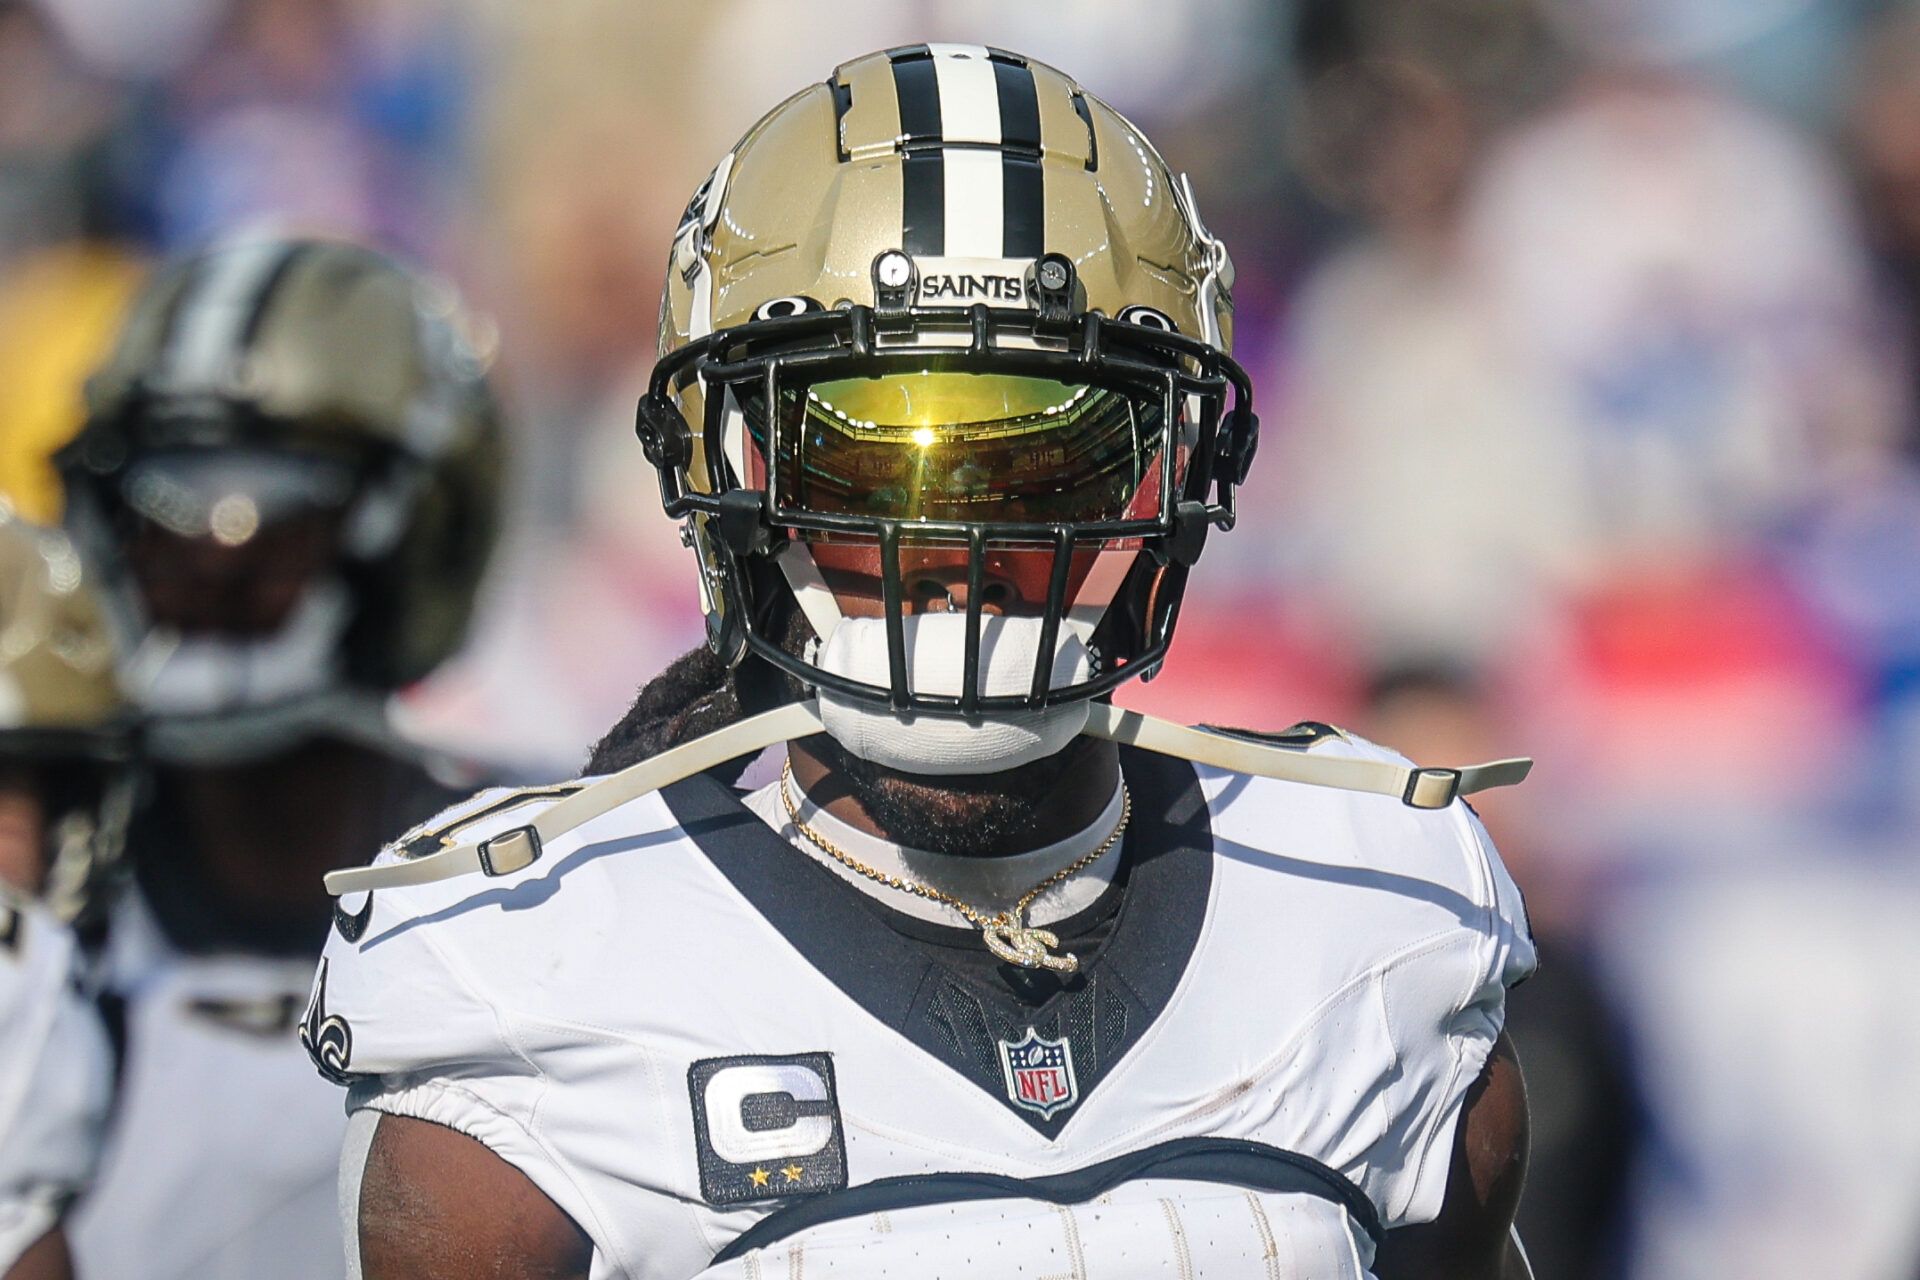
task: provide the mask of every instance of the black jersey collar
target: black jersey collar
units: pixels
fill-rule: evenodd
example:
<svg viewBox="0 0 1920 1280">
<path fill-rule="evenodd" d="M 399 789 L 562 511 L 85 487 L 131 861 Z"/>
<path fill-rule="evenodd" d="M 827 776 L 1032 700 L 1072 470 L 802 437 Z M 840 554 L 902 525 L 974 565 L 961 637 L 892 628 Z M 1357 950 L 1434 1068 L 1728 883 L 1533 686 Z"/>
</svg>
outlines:
<svg viewBox="0 0 1920 1280">
<path fill-rule="evenodd" d="M 1207 806 L 1190 763 L 1123 746 L 1120 766 L 1133 795 L 1133 818 L 1125 838 L 1120 904 L 1108 937 L 1060 992 L 1038 1008 L 1025 1007 L 1008 993 L 993 991 L 940 963 L 939 946 L 904 935 L 876 916 L 866 895 L 797 850 L 744 806 L 734 790 L 701 774 L 668 787 L 661 794 L 681 827 L 738 892 L 816 969 L 871 1014 L 950 1068 L 982 1087 L 1049 1140 L 1057 1136 L 1127 1052 L 1166 1009 L 1196 947 L 1210 898 L 1213 847 Z M 1075 1106 L 1046 1118 L 1015 1106 L 1007 1097 L 999 1046 L 1020 1041 L 1029 1032 L 1071 1042 L 1080 1097 Z"/>
</svg>

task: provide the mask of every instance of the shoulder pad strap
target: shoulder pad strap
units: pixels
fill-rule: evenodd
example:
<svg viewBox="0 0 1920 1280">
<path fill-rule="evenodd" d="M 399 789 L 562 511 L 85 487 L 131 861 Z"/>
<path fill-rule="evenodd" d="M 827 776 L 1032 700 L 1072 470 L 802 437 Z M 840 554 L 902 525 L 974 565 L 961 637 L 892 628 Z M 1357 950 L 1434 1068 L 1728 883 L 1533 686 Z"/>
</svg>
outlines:
<svg viewBox="0 0 1920 1280">
<path fill-rule="evenodd" d="M 470 844 L 457 844 L 407 860 L 328 872 L 324 881 L 333 896 L 437 882 L 476 872 L 495 877 L 520 871 L 540 859 L 544 845 L 628 802 L 737 757 L 824 730 L 815 701 L 787 704 L 682 744 L 580 788 L 524 824 Z M 1089 735 L 1237 772 L 1398 798 L 1411 807 L 1440 810 L 1459 797 L 1492 787 L 1513 785 L 1525 779 L 1533 761 L 1521 757 L 1460 768 L 1424 768 L 1378 760 L 1319 755 L 1179 725 L 1094 701 L 1085 732 Z"/>
<path fill-rule="evenodd" d="M 545 845 L 624 804 L 737 757 L 824 730 L 815 702 L 790 703 L 679 745 L 578 789 L 522 826 L 511 828 L 470 844 L 455 844 L 411 859 L 333 871 L 324 876 L 327 891 L 334 896 L 437 882 L 473 873 L 498 876 L 514 873 L 540 860 Z"/>
<path fill-rule="evenodd" d="M 1205 724 L 1196 727 L 1208 733 L 1255 742 L 1260 742 L 1286 748 L 1307 749 L 1327 740 L 1336 739 L 1346 740 L 1350 737 L 1344 730 L 1323 722 L 1304 720 L 1279 731 L 1258 731 L 1243 728 Z"/>
<path fill-rule="evenodd" d="M 457 843 L 453 836 L 475 823 L 542 800 L 567 798 L 580 790 L 584 784 L 573 783 L 553 786 L 516 788 L 492 802 L 473 811 L 442 819 L 434 819 L 411 830 L 394 843 L 401 858 L 411 860 Z"/>
<path fill-rule="evenodd" d="M 1359 792 L 1392 796 L 1417 809 L 1447 808 L 1455 798 L 1493 787 L 1513 785 L 1525 779 L 1533 764 L 1530 759 L 1516 758 L 1457 768 L 1410 766 L 1383 760 L 1320 755 L 1179 725 L 1096 701 L 1086 731 L 1090 735 L 1235 772 Z"/>
</svg>

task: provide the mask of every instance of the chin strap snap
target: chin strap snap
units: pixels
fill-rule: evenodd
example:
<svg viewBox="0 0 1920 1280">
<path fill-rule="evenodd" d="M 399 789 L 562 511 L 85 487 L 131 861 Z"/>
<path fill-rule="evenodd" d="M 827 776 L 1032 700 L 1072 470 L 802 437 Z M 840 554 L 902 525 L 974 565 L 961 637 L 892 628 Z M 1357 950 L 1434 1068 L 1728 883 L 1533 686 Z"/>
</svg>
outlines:
<svg viewBox="0 0 1920 1280">
<path fill-rule="evenodd" d="M 413 859 L 328 872 L 325 889 L 334 896 L 432 883 L 467 875 L 504 876 L 537 863 L 550 843 L 628 802 L 733 759 L 824 730 L 817 704 L 811 699 L 759 714 L 665 751 L 586 786 L 539 814 L 531 823 Z M 1090 706 L 1087 735 L 1235 772 L 1306 784 L 1393 797 L 1416 809 L 1442 809 L 1458 797 L 1523 781 L 1532 767 L 1531 759 L 1517 758 L 1460 768 L 1426 768 L 1383 761 L 1316 754 L 1198 730 L 1097 701 Z"/>
</svg>

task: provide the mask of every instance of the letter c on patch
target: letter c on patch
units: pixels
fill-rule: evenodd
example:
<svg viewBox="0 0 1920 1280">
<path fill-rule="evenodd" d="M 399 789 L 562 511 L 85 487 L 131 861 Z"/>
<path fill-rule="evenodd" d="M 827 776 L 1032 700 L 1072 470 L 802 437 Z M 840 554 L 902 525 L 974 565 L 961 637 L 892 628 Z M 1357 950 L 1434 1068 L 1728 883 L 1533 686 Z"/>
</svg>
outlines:
<svg viewBox="0 0 1920 1280">
<path fill-rule="evenodd" d="M 748 1127 L 748 1101 L 755 1099 L 791 1099 L 792 1103 L 826 1104 L 830 1097 L 826 1081 L 814 1070 L 797 1062 L 741 1064 L 720 1069 L 706 1082 L 703 1100 L 712 1150 L 723 1159 L 738 1165 L 802 1157 L 823 1150 L 834 1137 L 833 1116 L 819 1113 L 826 1108 L 802 1108 L 815 1114 L 795 1114 L 791 1104 L 784 1108 L 786 1123 L 768 1127 Z"/>
</svg>

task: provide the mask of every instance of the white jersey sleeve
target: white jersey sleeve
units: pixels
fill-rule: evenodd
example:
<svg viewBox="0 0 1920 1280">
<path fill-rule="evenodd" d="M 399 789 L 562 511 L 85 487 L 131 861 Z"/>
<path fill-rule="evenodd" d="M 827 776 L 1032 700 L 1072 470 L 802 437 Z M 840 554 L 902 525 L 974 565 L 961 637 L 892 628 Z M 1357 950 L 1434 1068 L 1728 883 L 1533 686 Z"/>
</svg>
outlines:
<svg viewBox="0 0 1920 1280">
<path fill-rule="evenodd" d="M 1415 809 L 1388 798 L 1215 773 L 1212 780 L 1215 838 L 1227 846 L 1297 862 L 1313 876 L 1347 880 L 1365 892 L 1354 904 L 1330 907 L 1294 945 L 1314 955 L 1351 957 L 1313 1021 L 1317 1030 L 1297 1046 L 1294 1072 L 1343 1100 L 1328 1113 L 1339 1132 L 1300 1141 L 1364 1189 L 1389 1229 L 1433 1220 L 1441 1211 L 1457 1124 L 1467 1092 L 1478 1079 L 1504 1026 L 1506 990 L 1532 973 L 1537 962 L 1521 896 L 1476 814 L 1463 800 L 1437 811 Z M 1398 752 L 1330 728 L 1310 745 L 1314 753 L 1410 763 Z"/>
<path fill-rule="evenodd" d="M 375 1111 L 439 1124 L 470 1136 L 519 1169 L 576 1219 L 585 1211 L 530 1123 L 547 1084 L 501 1011 L 456 954 L 434 938 L 446 919 L 463 912 L 513 907 L 509 890 L 486 882 L 464 881 L 361 895 L 336 904 L 335 924 L 319 965 L 300 1035 L 320 1073 L 348 1086 L 348 1111 Z M 453 808 L 382 852 L 376 862 L 391 862 L 421 836 L 458 831 L 461 839 L 475 839 L 526 821 L 558 795 L 502 790 L 485 792 Z M 355 1205 L 342 1205 L 350 1259 L 357 1251 Z"/>
<path fill-rule="evenodd" d="M 74 984 L 75 950 L 71 936 L 53 918 L 37 908 L 0 893 L 0 1273 L 4 1273 L 26 1249 L 56 1224 L 67 1203 L 80 1191 L 94 1168 L 111 1089 L 111 1051 L 93 1009 L 80 996 Z"/>
<path fill-rule="evenodd" d="M 1459 971 L 1430 970 L 1415 963 L 1401 963 L 1382 977 L 1382 995 L 1404 1075 L 1390 1091 L 1410 1123 L 1391 1137 L 1404 1145 L 1405 1178 L 1384 1204 L 1388 1226 L 1432 1221 L 1443 1205 L 1457 1128 L 1467 1094 L 1479 1078 L 1506 1023 L 1506 991 L 1535 972 L 1537 957 L 1521 895 L 1479 817 L 1464 800 L 1456 800 L 1442 815 L 1455 829 L 1459 862 L 1457 883 L 1472 912 L 1461 933 L 1472 942 L 1459 954 Z M 1403 756 L 1367 742 L 1355 744 L 1398 762 L 1407 762 Z M 1449 883 L 1452 867 L 1429 871 L 1440 885 Z M 1445 1054 L 1425 1052 L 1421 1045 L 1443 1044 Z"/>
<path fill-rule="evenodd" d="M 1454 801 L 1452 817 L 1461 827 L 1470 883 L 1477 878 L 1484 889 L 1485 917 L 1482 948 L 1466 965 L 1464 996 L 1449 998 L 1444 990 L 1414 991 L 1414 983 L 1387 981 L 1389 1024 L 1398 1038 L 1431 1036 L 1436 1027 L 1455 1062 L 1433 1057 L 1430 1073 L 1410 1072 L 1399 1088 L 1404 1097 L 1424 1093 L 1417 1108 L 1430 1122 L 1406 1136 L 1410 1177 L 1402 1205 L 1390 1206 L 1389 1224 L 1427 1222 L 1440 1215 L 1455 1141 L 1466 1095 L 1481 1076 L 1506 1022 L 1506 991 L 1535 972 L 1537 958 L 1519 890 L 1502 863 L 1480 819 L 1463 801 Z"/>
</svg>

